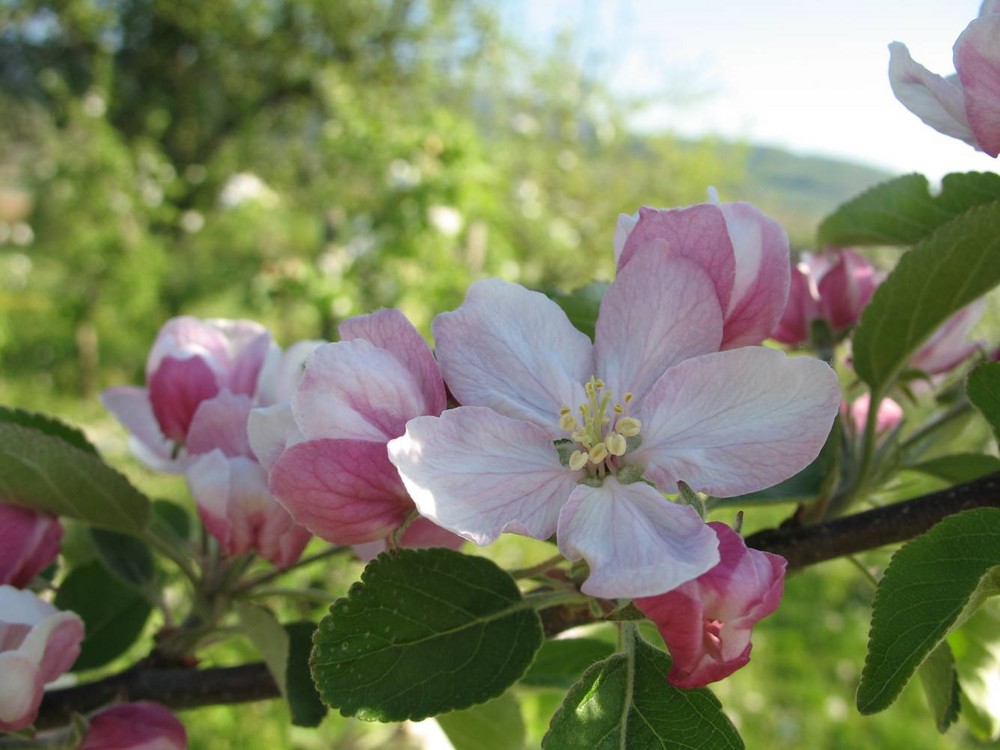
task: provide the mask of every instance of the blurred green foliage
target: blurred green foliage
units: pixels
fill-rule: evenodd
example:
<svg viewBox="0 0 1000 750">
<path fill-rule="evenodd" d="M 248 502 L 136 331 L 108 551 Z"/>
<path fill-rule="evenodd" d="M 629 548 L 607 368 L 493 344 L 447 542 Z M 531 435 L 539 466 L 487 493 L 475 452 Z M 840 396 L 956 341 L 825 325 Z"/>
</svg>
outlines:
<svg viewBox="0 0 1000 750">
<path fill-rule="evenodd" d="M 0 104 L 5 114 L 0 127 L 0 350 L 6 382 L 30 378 L 37 393 L 68 390 L 90 395 L 103 384 L 140 380 L 147 347 L 165 318 L 181 313 L 255 318 L 273 326 L 280 340 L 333 336 L 340 319 L 383 306 L 400 306 L 425 329 L 434 313 L 459 303 L 471 279 L 494 274 L 539 287 L 571 288 L 612 272 L 611 239 L 617 215 L 644 204 L 675 205 L 704 200 L 707 184 L 724 188 L 739 176 L 739 159 L 722 159 L 709 144 L 679 143 L 668 137 L 633 137 L 624 126 L 629 107 L 573 66 L 568 39 L 545 54 L 529 53 L 504 35 L 487 4 L 454 0 L 175 0 L 68 0 L 55 4 L 30 0 L 0 0 Z"/>
</svg>

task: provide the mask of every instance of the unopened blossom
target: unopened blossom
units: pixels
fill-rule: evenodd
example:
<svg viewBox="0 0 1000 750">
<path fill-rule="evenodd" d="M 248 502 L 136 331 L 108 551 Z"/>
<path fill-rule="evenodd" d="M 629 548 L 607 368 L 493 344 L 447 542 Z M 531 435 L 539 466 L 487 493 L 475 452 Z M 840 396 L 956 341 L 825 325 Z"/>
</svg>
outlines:
<svg viewBox="0 0 1000 750">
<path fill-rule="evenodd" d="M 883 398 L 879 403 L 876 419 L 875 434 L 881 434 L 894 429 L 901 423 L 903 416 L 903 410 L 899 403 L 890 398 Z M 865 393 L 850 403 L 844 402 L 841 410 L 843 416 L 849 419 L 856 434 L 862 434 L 865 430 L 870 409 L 870 393 Z"/>
<path fill-rule="evenodd" d="M 507 531 L 546 540 L 555 534 L 561 553 L 571 560 L 585 559 L 591 569 L 582 591 L 602 598 L 656 595 L 697 577 L 718 564 L 718 540 L 692 507 L 668 501 L 662 493 L 676 492 L 678 480 L 714 496 L 732 496 L 768 487 L 794 474 L 815 458 L 830 429 L 841 398 L 836 376 L 827 364 L 811 358 L 789 358 L 777 351 L 754 346 L 718 352 L 723 339 L 724 313 L 712 276 L 697 263 L 652 244 L 634 250 L 603 299 L 593 341 L 575 329 L 561 309 L 545 296 L 497 279 L 477 281 L 458 310 L 438 316 L 433 325 L 439 363 L 449 388 L 462 407 L 409 420 L 404 436 L 389 443 L 389 454 L 422 515 L 482 546 Z"/>
<path fill-rule="evenodd" d="M 910 359 L 909 367 L 929 375 L 936 375 L 948 372 L 970 357 L 985 344 L 981 341 L 968 341 L 969 335 L 985 311 L 986 303 L 985 298 L 981 298 L 962 308 L 943 323 L 915 353 Z"/>
<path fill-rule="evenodd" d="M 988 0 L 982 4 L 979 16 L 969 24 L 956 41 L 953 50 L 953 58 L 956 74 L 944 78 L 932 73 L 912 59 L 906 46 L 898 42 L 890 44 L 889 79 L 895 97 L 928 125 L 944 134 L 961 140 L 993 157 L 1000 153 L 1000 4 Z"/>
<path fill-rule="evenodd" d="M 712 202 L 681 208 L 661 210 L 643 207 L 634 215 L 620 215 L 614 237 L 615 256 L 619 272 L 643 249 L 654 247 L 664 256 L 685 258 L 697 264 L 711 279 L 723 316 L 723 335 L 721 348 L 726 349 L 759 343 L 768 337 L 780 318 L 789 289 L 789 246 L 787 236 L 779 224 L 747 202 L 721 203 L 711 189 Z"/>
<path fill-rule="evenodd" d="M 169 320 L 159 332 L 146 363 L 146 388 L 123 386 L 106 389 L 101 395 L 103 403 L 130 432 L 130 445 L 138 457 L 155 469 L 183 472 L 184 462 L 178 460 L 186 444 L 193 420 L 200 404 L 226 391 L 236 395 L 256 396 L 262 370 L 268 358 L 278 355 L 268 330 L 249 320 L 201 320 L 187 315 Z"/>
<path fill-rule="evenodd" d="M 167 707 L 155 702 L 142 701 L 115 705 L 99 712 L 90 719 L 86 735 L 78 750 L 185 750 L 188 746 L 186 729 L 180 721 Z"/>
<path fill-rule="evenodd" d="M 15 731 L 25 728 L 34 722 L 42 698 L 44 686 L 70 669 L 78 657 L 84 633 L 83 621 L 74 612 L 60 611 L 31 592 L 0 584 L 0 731 Z"/>
<path fill-rule="evenodd" d="M 864 256 L 850 249 L 830 248 L 820 254 L 803 253 L 799 261 L 792 268 L 790 289 L 787 303 L 778 325 L 771 333 L 771 337 L 790 346 L 809 342 L 813 321 L 825 320 L 833 333 L 838 334 L 855 325 L 883 277 Z"/>
<path fill-rule="evenodd" d="M 782 597 L 786 560 L 778 555 L 747 548 L 740 535 L 724 523 L 714 522 L 709 525 L 718 536 L 720 563 L 701 576 L 659 596 L 634 599 L 635 606 L 656 625 L 672 656 L 672 667 L 666 678 L 674 686 L 687 689 L 701 687 L 724 678 L 745 665 L 750 659 L 752 627 L 777 609 Z"/>
<path fill-rule="evenodd" d="M 250 440 L 256 455 L 269 473 L 269 489 L 297 522 L 331 543 L 355 545 L 381 541 L 398 529 L 416 509 L 389 458 L 385 444 L 403 433 L 407 420 L 415 416 L 440 413 L 446 406 L 445 387 L 430 347 L 399 310 L 382 310 L 372 314 L 351 318 L 340 325 L 341 341 L 319 346 L 306 363 L 303 376 L 289 403 L 254 411 L 250 423 Z M 458 546 L 461 540 L 443 530 L 431 528 L 429 534 L 438 536 L 438 545 Z"/>
<path fill-rule="evenodd" d="M 54 561 L 59 552 L 63 529 L 57 517 L 51 514 L 0 502 L 0 584 L 8 584 L 18 588 L 24 588 L 42 571 Z"/>
</svg>

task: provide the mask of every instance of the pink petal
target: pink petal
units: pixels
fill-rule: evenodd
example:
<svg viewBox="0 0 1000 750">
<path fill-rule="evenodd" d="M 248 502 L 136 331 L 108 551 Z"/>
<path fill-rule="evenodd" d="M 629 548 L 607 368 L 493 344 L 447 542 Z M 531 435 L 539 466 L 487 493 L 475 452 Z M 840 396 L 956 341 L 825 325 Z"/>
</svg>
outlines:
<svg viewBox="0 0 1000 750">
<path fill-rule="evenodd" d="M 261 372 L 257 392 L 257 403 L 262 406 L 270 406 L 290 400 L 302 376 L 306 362 L 315 350 L 326 342 L 318 340 L 304 340 L 294 344 L 279 356 L 269 355 Z"/>
<path fill-rule="evenodd" d="M 784 312 L 776 327 L 771 333 L 771 337 L 782 344 L 797 345 L 807 342 L 810 337 L 810 327 L 813 320 L 821 317 L 818 296 L 808 262 L 804 259 L 792 267 L 789 294 Z"/>
<path fill-rule="evenodd" d="M 719 204 L 734 250 L 735 270 L 734 284 L 728 307 L 725 311 L 725 330 L 722 348 L 726 349 L 757 344 L 767 338 L 781 317 L 789 291 L 789 242 L 784 229 L 774 220 L 768 217 L 751 204 L 742 201 Z"/>
<path fill-rule="evenodd" d="M 995 158 L 1000 152 L 1000 15 L 989 14 L 972 21 L 959 37 L 954 47 L 954 62 L 964 93 L 965 111 L 978 148 Z"/>
<path fill-rule="evenodd" d="M 137 457 L 153 469 L 175 473 L 183 470 L 172 456 L 175 443 L 163 434 L 153 412 L 148 389 L 129 386 L 106 388 L 101 394 L 102 405 L 131 433 L 129 437 L 130 447 Z"/>
<path fill-rule="evenodd" d="M 944 134 L 964 141 L 975 147 L 976 141 L 967 119 L 962 88 L 957 84 L 931 72 L 913 60 L 906 46 L 898 42 L 894 42 L 888 46 L 890 51 L 889 76 L 892 92 L 900 102 L 926 124 Z"/>
<path fill-rule="evenodd" d="M 543 295 L 497 279 L 485 279 L 472 284 L 463 304 L 455 311 L 438 315 L 433 324 L 439 362 L 448 387 L 462 405 L 487 406 L 511 418 L 528 420 L 551 430 L 556 428 L 561 406 L 580 403 L 583 399 L 583 385 L 594 373 L 591 343 L 587 336 L 575 329 L 557 304 Z"/>
<path fill-rule="evenodd" d="M 56 516 L 7 503 L 0 502 L 0 584 L 9 584 L 19 588 L 27 586 L 35 577 L 55 560 L 59 552 L 63 529 Z"/>
<path fill-rule="evenodd" d="M 415 377 L 393 354 L 362 339 L 327 344 L 317 349 L 309 360 L 298 389 L 291 401 L 298 427 L 307 439 L 343 439 L 382 442 L 402 434 L 406 421 L 412 417 L 429 413 L 430 408 Z"/>
<path fill-rule="evenodd" d="M 693 508 L 671 502 L 644 481 L 623 485 L 609 476 L 600 487 L 578 484 L 561 511 L 558 523 L 559 550 L 569 559 L 585 558 L 590 567 L 590 576 L 580 589 L 588 595 L 606 598 L 617 598 L 655 595 L 675 587 L 700 575 L 718 563 L 718 541 L 715 534 L 701 519 Z"/>
<path fill-rule="evenodd" d="M 840 331 L 856 324 L 882 278 L 867 259 L 855 251 L 845 249 L 830 253 L 836 261 L 819 280 L 817 286 L 824 318 L 828 321 L 834 331 Z"/>
<path fill-rule="evenodd" d="M 190 424 L 198 405 L 203 401 L 213 397 L 220 391 L 216 373 L 203 358 L 192 356 L 181 357 L 165 356 L 149 379 L 149 396 L 153 412 L 163 434 L 179 443 L 185 442 Z"/>
<path fill-rule="evenodd" d="M 619 400 L 625 391 L 632 391 L 639 400 L 667 368 L 686 358 L 718 350 L 722 335 L 722 315 L 712 281 L 698 265 L 683 258 L 667 257 L 655 250 L 640 250 L 620 273 L 605 295 L 596 325 L 595 346 L 598 373 Z"/>
<path fill-rule="evenodd" d="M 410 421 L 403 436 L 389 443 L 389 454 L 420 513 L 439 525 L 480 545 L 491 543 L 503 532 L 513 532 L 544 540 L 554 533 L 560 508 L 576 485 L 579 473 L 562 466 L 548 431 L 530 422 L 512 419 L 483 407 L 461 407 L 446 411 L 439 417 L 422 417 Z"/>
<path fill-rule="evenodd" d="M 264 468 L 269 471 L 285 449 L 305 439 L 299 430 L 289 403 L 280 403 L 270 406 L 251 410 L 247 425 L 248 440 L 253 453 Z"/>
<path fill-rule="evenodd" d="M 216 324 L 190 316 L 180 316 L 168 320 L 159 331 L 147 359 L 146 372 L 147 382 L 158 367 L 163 358 L 184 353 L 183 356 L 197 356 L 221 363 L 228 360 L 230 346 L 225 335 Z M 219 373 L 224 372 L 220 366 Z"/>
<path fill-rule="evenodd" d="M 232 342 L 234 355 L 227 369 L 227 374 L 223 384 L 234 393 L 254 396 L 257 391 L 262 370 L 270 357 L 279 357 L 280 353 L 272 339 L 270 333 L 257 324 L 246 321 L 218 321 L 219 325 L 226 324 L 223 330 Z"/>
<path fill-rule="evenodd" d="M 34 721 L 38 711 L 42 697 L 44 684 L 36 663 L 24 654 L 16 651 L 0 651 L 0 731 L 14 732 L 30 726 Z"/>
<path fill-rule="evenodd" d="M 641 446 L 625 457 L 645 467 L 644 477 L 666 491 L 673 491 L 676 481 L 683 480 L 699 491 L 722 497 L 742 494 L 769 487 L 801 470 L 815 458 L 824 443 L 839 408 L 841 396 L 836 374 L 826 363 L 807 357 L 787 358 L 783 353 L 760 347 L 746 347 L 687 360 L 668 370 L 653 388 L 635 415 L 642 421 Z"/>
<path fill-rule="evenodd" d="M 395 469 L 388 459 L 385 443 L 354 440 L 319 439 L 297 444 L 286 450 L 269 473 L 270 491 L 289 512 L 295 521 L 323 539 L 338 544 L 357 544 L 383 538 L 401 525 L 413 507 Z"/>
<path fill-rule="evenodd" d="M 733 245 L 729 235 L 724 214 L 718 206 L 711 204 L 698 204 L 690 207 L 666 210 L 658 210 L 645 207 L 640 209 L 638 221 L 624 244 L 618 264 L 619 272 L 643 249 L 651 247 L 670 257 L 683 257 L 694 261 L 706 271 L 714 283 L 719 303 L 723 309 L 728 311 L 736 277 L 736 268 Z"/>
<path fill-rule="evenodd" d="M 932 375 L 948 372 L 970 356 L 979 348 L 980 342 L 970 342 L 966 340 L 986 309 L 986 298 L 981 298 L 961 309 L 945 321 L 913 355 L 910 361 L 910 367 Z"/>
<path fill-rule="evenodd" d="M 200 518 L 207 532 L 217 540 L 223 549 L 229 548 L 230 524 L 227 510 L 230 497 L 230 469 L 229 460 L 221 450 L 216 449 L 200 455 L 191 462 L 185 471 L 190 492 L 197 506 Z"/>
<path fill-rule="evenodd" d="M 428 519 L 421 517 L 411 523 L 406 529 L 400 542 L 401 547 L 413 549 L 421 549 L 441 547 L 457 550 L 464 544 L 466 540 L 438 526 Z M 388 548 L 385 538 L 368 543 L 354 546 L 353 550 L 358 559 L 366 562 L 372 560 Z"/>
<path fill-rule="evenodd" d="M 157 703 L 149 702 L 134 702 L 116 705 L 101 711 L 91 718 L 84 741 L 78 750 L 186 750 L 188 745 L 185 727 L 169 709 Z"/>
<path fill-rule="evenodd" d="M 403 314 L 397 309 L 384 309 L 371 314 L 356 316 L 344 321 L 339 327 L 340 336 L 344 340 L 360 338 L 368 341 L 374 345 L 391 353 L 414 375 L 426 400 L 428 413 L 438 414 L 447 406 L 444 384 L 436 361 L 428 344 Z"/>
<path fill-rule="evenodd" d="M 252 455 L 247 432 L 247 424 L 252 405 L 251 399 L 245 395 L 236 395 L 226 389 L 213 398 L 203 401 L 198 407 L 192 420 L 188 434 L 187 445 L 188 453 L 192 456 L 208 452 L 217 448 L 230 457 Z"/>
</svg>

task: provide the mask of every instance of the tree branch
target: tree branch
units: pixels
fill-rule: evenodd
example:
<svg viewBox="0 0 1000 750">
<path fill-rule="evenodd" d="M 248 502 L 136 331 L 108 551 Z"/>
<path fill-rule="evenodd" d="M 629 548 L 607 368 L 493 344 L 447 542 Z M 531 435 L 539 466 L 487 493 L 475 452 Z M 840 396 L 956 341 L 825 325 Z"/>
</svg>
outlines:
<svg viewBox="0 0 1000 750">
<path fill-rule="evenodd" d="M 788 560 L 790 570 L 908 540 L 922 534 L 948 515 L 979 507 L 1000 507 L 1000 471 L 975 480 L 907 501 L 809 526 L 769 529 L 755 533 L 746 539 L 748 546 L 782 555 Z M 271 699 L 281 694 L 263 662 L 234 667 L 205 669 L 161 668 L 140 664 L 124 672 L 87 684 L 46 692 L 35 726 L 46 728 L 68 723 L 73 712 L 86 713 L 114 701 L 152 700 L 179 709 Z M 592 622 L 596 619 L 589 606 L 567 605 L 541 611 L 546 635 L 553 635 L 574 626 Z"/>
</svg>

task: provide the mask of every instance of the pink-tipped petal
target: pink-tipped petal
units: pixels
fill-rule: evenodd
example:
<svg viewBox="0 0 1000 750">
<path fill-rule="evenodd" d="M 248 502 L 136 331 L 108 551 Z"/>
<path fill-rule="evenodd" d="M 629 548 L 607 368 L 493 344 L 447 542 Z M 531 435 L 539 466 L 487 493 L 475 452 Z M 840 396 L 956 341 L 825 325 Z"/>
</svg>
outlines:
<svg viewBox="0 0 1000 750">
<path fill-rule="evenodd" d="M 214 397 L 219 391 L 217 374 L 202 357 L 191 356 L 165 356 L 149 379 L 149 396 L 153 412 L 164 436 L 180 443 L 185 442 L 190 424 L 198 405 L 203 401 Z"/>
<path fill-rule="evenodd" d="M 962 140 L 971 145 L 976 146 L 976 140 L 967 118 L 962 88 L 957 83 L 935 74 L 913 60 L 906 46 L 898 42 L 889 45 L 890 52 L 889 77 L 893 93 L 902 104 L 926 124 L 943 134 Z"/>
<path fill-rule="evenodd" d="M 257 393 L 257 403 L 263 407 L 279 404 L 290 400 L 302 376 L 306 362 L 315 350 L 326 342 L 318 340 L 303 340 L 295 343 L 279 356 L 269 355 L 261 372 Z"/>
<path fill-rule="evenodd" d="M 222 362 L 228 359 L 230 346 L 223 332 L 210 321 L 204 321 L 192 316 L 180 316 L 168 320 L 159 331 L 147 359 L 146 374 L 148 380 L 159 366 L 164 357 L 177 355 L 180 351 L 186 352 L 188 356 L 198 356 L 213 361 Z M 219 373 L 224 372 L 220 366 Z"/>
<path fill-rule="evenodd" d="M 642 250 L 652 247 L 667 256 L 688 258 L 701 266 L 712 279 L 720 306 L 728 311 L 736 277 L 736 267 L 733 245 L 729 235 L 724 214 L 718 206 L 711 204 L 699 204 L 685 208 L 660 210 L 644 207 L 639 210 L 639 220 L 628 235 L 618 262 L 619 272 Z"/>
<path fill-rule="evenodd" d="M 257 324 L 249 324 L 249 321 L 224 321 L 229 324 L 224 330 L 232 337 L 235 355 L 230 364 L 224 384 L 232 393 L 254 396 L 257 391 L 261 373 L 270 357 L 279 357 L 279 351 L 272 339 L 270 333 Z"/>
<path fill-rule="evenodd" d="M 172 456 L 174 442 L 165 436 L 161 430 L 153 411 L 148 389 L 131 386 L 118 386 L 105 389 L 101 394 L 101 402 L 129 432 L 130 446 L 139 458 L 153 469 L 174 473 L 184 470 Z"/>
<path fill-rule="evenodd" d="M 954 62 L 963 89 L 966 114 L 977 145 L 983 151 L 995 158 L 1000 152 L 1000 15 L 989 13 L 973 21 L 959 37 L 954 48 Z"/>
<path fill-rule="evenodd" d="M 680 479 L 696 490 L 723 497 L 764 489 L 800 471 L 815 458 L 826 439 L 840 405 L 841 396 L 836 374 L 826 363 L 807 357 L 789 358 L 780 352 L 760 347 L 746 347 L 687 360 L 668 370 L 652 389 L 636 415 L 642 421 L 641 444 L 629 457 L 646 468 L 645 477 L 668 491 Z"/>
<path fill-rule="evenodd" d="M 38 711 L 43 693 L 44 684 L 36 662 L 18 651 L 2 651 L 0 655 L 0 731 L 18 731 L 27 727 L 33 723 Z"/>
<path fill-rule="evenodd" d="M 52 563 L 58 555 L 63 534 L 63 529 L 56 516 L 0 501 L 0 584 L 8 584 L 18 588 L 24 588 L 42 571 Z"/>
<path fill-rule="evenodd" d="M 697 577 L 718 563 L 718 539 L 693 508 L 673 503 L 665 498 L 654 488 L 643 482 L 622 485 L 614 478 L 606 478 L 601 486 L 577 485 L 561 512 L 558 523 L 559 550 L 569 559 L 585 558 L 590 567 L 590 575 L 580 590 L 589 595 L 606 598 L 647 596 L 661 593 Z"/>
<path fill-rule="evenodd" d="M 340 324 L 339 331 L 342 340 L 363 339 L 397 357 L 416 379 L 426 400 L 428 413 L 438 414 L 447 406 L 444 384 L 436 361 L 428 344 L 401 311 L 394 309 L 384 309 L 371 314 L 352 317 Z"/>
<path fill-rule="evenodd" d="M 497 279 L 486 279 L 470 286 L 465 302 L 455 311 L 438 315 L 433 324 L 438 358 L 446 383 L 462 405 L 489 407 L 509 417 L 527 420 L 551 429 L 558 423 L 560 407 L 582 402 L 582 386 L 593 374 L 592 346 L 587 336 L 574 328 L 557 304 L 543 295 Z"/>
<path fill-rule="evenodd" d="M 442 547 L 457 550 L 464 544 L 466 540 L 438 526 L 428 519 L 421 517 L 413 521 L 407 528 L 400 542 L 401 547 L 413 549 L 421 549 Z M 353 546 L 353 551 L 357 558 L 366 562 L 372 560 L 388 548 L 385 538 L 371 542 Z"/>
<path fill-rule="evenodd" d="M 722 315 L 711 278 L 695 263 L 683 258 L 669 258 L 656 251 L 640 250 L 608 289 L 602 302 L 595 333 L 596 370 L 619 400 L 627 389 L 640 399 L 667 368 L 684 359 L 718 350 L 722 337 Z M 659 304 L 648 304 L 655 299 Z"/>
<path fill-rule="evenodd" d="M 529 422 L 508 418 L 487 408 L 463 407 L 444 412 L 440 417 L 422 417 L 410 421 L 403 436 L 389 443 L 389 454 L 420 513 L 439 525 L 480 545 L 489 544 L 505 531 L 545 540 L 555 532 L 559 509 L 576 485 L 578 474 L 561 465 L 549 431 Z"/>
<path fill-rule="evenodd" d="M 406 421 L 412 417 L 429 413 L 429 407 L 416 379 L 394 355 L 361 339 L 323 345 L 317 349 L 307 363 L 304 375 L 291 402 L 297 425 L 306 439 L 344 439 L 382 442 L 402 434 Z"/>
<path fill-rule="evenodd" d="M 84 741 L 78 750 L 186 750 L 188 745 L 185 727 L 171 711 L 161 704 L 150 702 L 135 702 L 116 705 L 101 711 L 91 718 Z"/>
<path fill-rule="evenodd" d="M 299 430 L 289 403 L 280 403 L 272 406 L 254 409 L 250 413 L 247 425 L 248 438 L 252 452 L 264 468 L 269 471 L 287 447 L 303 441 L 304 437 Z"/>
<path fill-rule="evenodd" d="M 222 548 L 226 549 L 229 543 L 230 529 L 228 510 L 230 495 L 230 474 L 229 460 L 221 450 L 217 449 L 197 456 L 187 467 L 186 474 L 189 490 L 196 503 L 201 521 L 208 533 L 219 542 Z"/>
<path fill-rule="evenodd" d="M 981 298 L 961 309 L 945 321 L 914 354 L 910 361 L 910 368 L 932 375 L 948 372 L 973 354 L 980 347 L 980 342 L 968 341 L 967 338 L 986 310 L 986 298 Z"/>
<path fill-rule="evenodd" d="M 775 221 L 750 204 L 743 202 L 720 203 L 734 251 L 735 267 L 734 284 L 728 307 L 725 311 L 725 326 L 722 348 L 726 349 L 757 344 L 767 338 L 781 317 L 789 291 L 789 242 L 784 229 Z"/>
<path fill-rule="evenodd" d="M 817 290 L 820 298 L 823 315 L 834 331 L 840 331 L 855 325 L 859 319 L 862 311 L 870 300 L 882 277 L 865 257 L 854 251 L 845 249 L 829 252 L 834 258 L 833 265 L 818 279 Z"/>
<path fill-rule="evenodd" d="M 236 395 L 226 390 L 214 397 L 201 402 L 194 415 L 188 434 L 187 446 L 188 452 L 192 456 L 218 449 L 230 457 L 252 455 L 247 432 L 247 424 L 252 405 L 251 399 L 245 395 Z"/>
<path fill-rule="evenodd" d="M 385 443 L 354 440 L 319 439 L 300 443 L 289 448 L 273 466 L 269 476 L 271 492 L 288 511 L 296 522 L 327 541 L 338 544 L 357 544 L 383 538 L 401 525 L 413 507 L 394 466 L 388 460 Z"/>
</svg>

